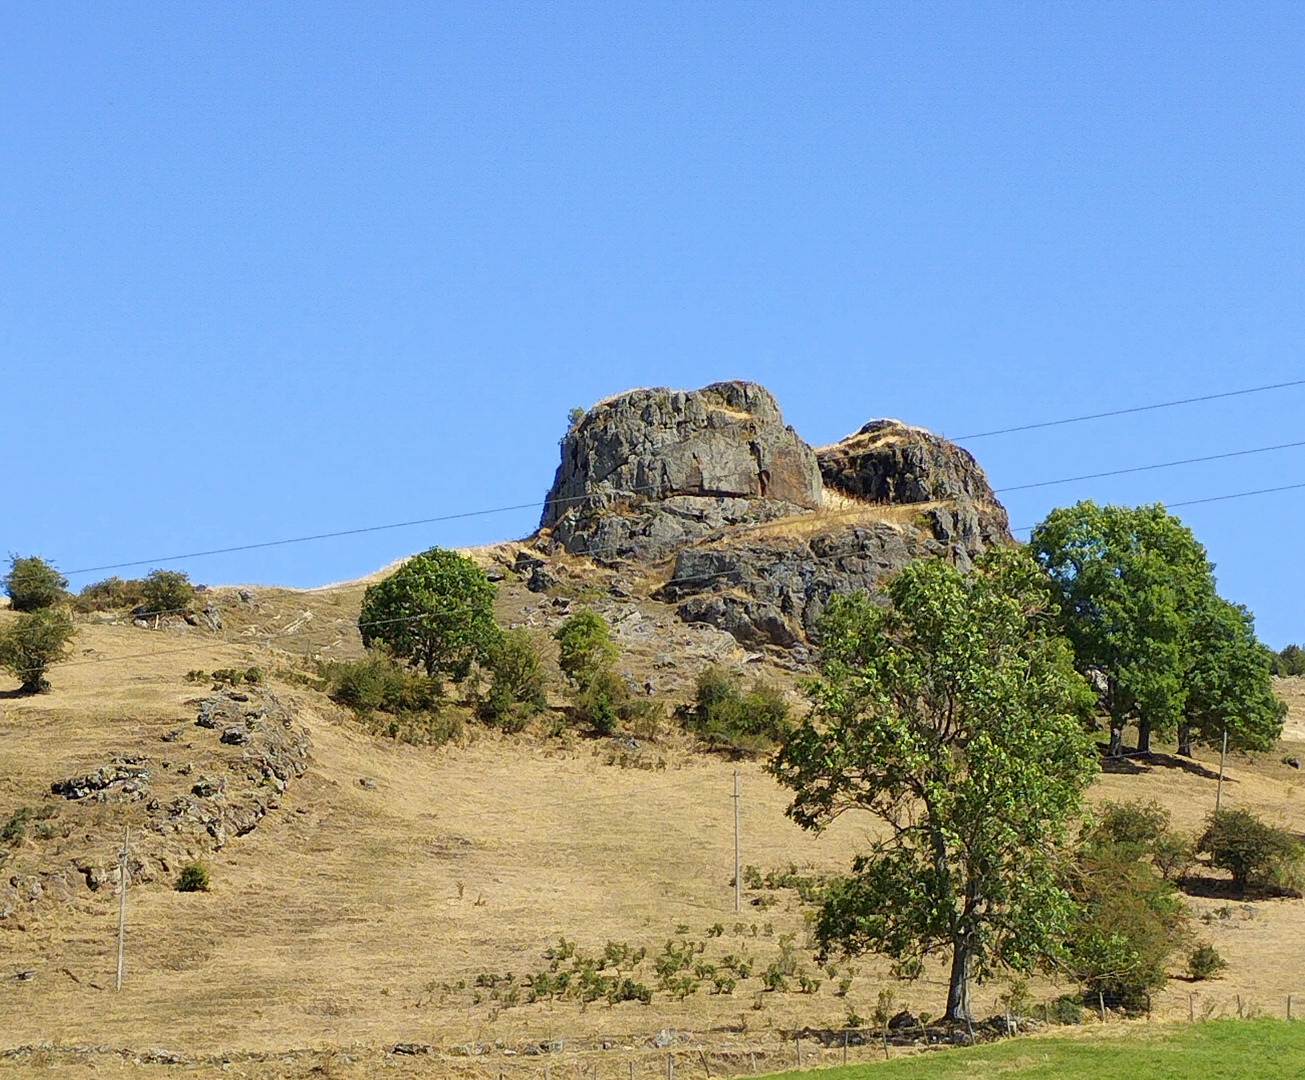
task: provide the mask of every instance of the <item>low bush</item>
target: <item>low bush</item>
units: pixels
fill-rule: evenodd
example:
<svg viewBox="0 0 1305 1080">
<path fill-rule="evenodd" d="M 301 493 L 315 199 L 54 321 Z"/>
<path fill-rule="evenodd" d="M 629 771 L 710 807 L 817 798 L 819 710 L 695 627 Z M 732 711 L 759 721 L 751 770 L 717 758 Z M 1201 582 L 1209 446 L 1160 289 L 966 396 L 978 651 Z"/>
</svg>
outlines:
<svg viewBox="0 0 1305 1080">
<path fill-rule="evenodd" d="M 1170 829 L 1170 812 L 1154 800 L 1145 804 L 1134 801 L 1118 803 L 1108 801 L 1101 805 L 1099 821 L 1086 837 L 1088 844 L 1097 847 L 1109 846 L 1138 858 L 1148 859 L 1165 880 L 1181 881 L 1196 860 L 1192 838 Z"/>
<path fill-rule="evenodd" d="M 685 728 L 710 744 L 748 751 L 764 750 L 782 741 L 792 730 L 788 704 L 781 691 L 758 678 L 747 693 L 743 693 L 741 677 L 722 667 L 710 666 L 698 676 L 694 706 L 684 713 Z"/>
<path fill-rule="evenodd" d="M 39 557 L 34 556 L 23 558 L 15 554 L 11 556 L 10 570 L 4 578 L 4 585 L 12 609 L 19 612 L 32 612 L 57 605 L 66 599 L 67 580 L 51 565 Z"/>
<path fill-rule="evenodd" d="M 1073 995 L 1066 994 L 1059 997 L 1048 1003 L 1047 1008 L 1047 1016 L 1050 1022 L 1063 1025 L 1076 1025 L 1081 1023 L 1083 1010 L 1081 999 Z"/>
<path fill-rule="evenodd" d="M 1244 894 L 1249 891 L 1281 895 L 1298 895 L 1302 886 L 1301 860 L 1302 854 L 1301 844 L 1290 832 L 1268 825 L 1247 810 L 1220 810 L 1211 816 L 1208 826 L 1196 844 L 1198 852 L 1210 855 L 1211 866 L 1230 871 L 1235 886 Z"/>
<path fill-rule="evenodd" d="M 529 634 L 523 628 L 504 632 L 490 652 L 489 661 L 491 676 L 488 692 L 478 704 L 478 711 L 482 719 L 508 732 L 520 731 L 531 717 L 546 707 L 545 691 L 547 682 L 539 655 Z"/>
<path fill-rule="evenodd" d="M 21 844 L 27 839 L 27 827 L 31 822 L 48 820 L 57 816 L 58 812 L 54 806 L 41 806 L 37 807 L 19 807 L 0 827 L 0 843 Z"/>
<path fill-rule="evenodd" d="M 1066 946 L 1072 974 L 1090 995 L 1100 994 L 1108 1005 L 1138 1012 L 1148 1006 L 1150 993 L 1166 984 L 1172 955 L 1185 941 L 1188 935 L 1184 906 L 1175 886 L 1163 878 L 1131 845 L 1091 844 L 1083 851 L 1071 874 L 1070 887 L 1080 913 Z"/>
<path fill-rule="evenodd" d="M 187 611 L 194 600 L 195 590 L 186 573 L 154 568 L 141 583 L 143 615 L 181 614 Z"/>
<path fill-rule="evenodd" d="M 554 635 L 559 644 L 559 667 L 575 689 L 583 694 L 593 681 L 608 674 L 619 654 L 618 646 L 612 639 L 610 629 L 605 619 L 596 612 L 585 610 L 571 616 L 563 622 Z"/>
<path fill-rule="evenodd" d="M 83 588 L 72 601 L 73 609 L 80 613 L 121 610 L 138 607 L 145 603 L 144 582 L 140 579 L 123 579 L 115 575 L 101 581 L 90 584 Z"/>
<path fill-rule="evenodd" d="M 21 681 L 21 690 L 26 693 L 37 693 L 50 688 L 45 676 L 49 667 L 66 658 L 75 630 L 70 617 L 64 611 L 54 608 L 40 608 L 19 615 L 0 636 L 0 665 Z"/>
<path fill-rule="evenodd" d="M 462 733 L 462 717 L 449 708 L 439 679 L 418 672 L 377 651 L 361 659 L 324 665 L 322 672 L 331 699 L 349 707 L 368 730 L 374 734 L 417 745 L 442 745 Z"/>
<path fill-rule="evenodd" d="M 173 887 L 180 892 L 206 892 L 210 890 L 211 884 L 209 872 L 203 863 L 196 861 L 188 864 L 183 867 Z"/>
<path fill-rule="evenodd" d="M 1213 945 L 1207 943 L 1199 946 L 1190 954 L 1187 965 L 1187 972 L 1190 978 L 1196 981 L 1201 981 L 1215 977 L 1228 966 Z"/>
</svg>

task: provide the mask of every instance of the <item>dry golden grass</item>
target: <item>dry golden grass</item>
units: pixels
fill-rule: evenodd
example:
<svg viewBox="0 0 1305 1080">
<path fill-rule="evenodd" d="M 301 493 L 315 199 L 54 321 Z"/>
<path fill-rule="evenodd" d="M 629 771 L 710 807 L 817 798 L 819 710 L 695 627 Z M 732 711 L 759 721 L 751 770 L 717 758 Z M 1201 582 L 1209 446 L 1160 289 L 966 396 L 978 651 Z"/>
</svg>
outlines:
<svg viewBox="0 0 1305 1080">
<path fill-rule="evenodd" d="M 178 894 L 161 881 L 131 891 L 125 988 L 112 992 L 116 900 L 105 890 L 0 921 L 0 1048 L 34 1043 L 168 1049 L 199 1057 L 235 1055 L 234 1071 L 251 1075 L 368 1075 L 379 1068 L 539 1080 L 543 1059 L 502 1053 L 547 1040 L 565 1040 L 569 1052 L 549 1055 L 551 1078 L 583 1077 L 593 1065 L 615 1078 L 633 1061 L 642 1080 L 664 1069 L 665 1053 L 649 1041 L 663 1028 L 682 1033 L 680 1068 L 725 1073 L 793 1062 L 782 1030 L 843 1023 L 850 1010 L 866 1017 L 889 975 L 879 960 L 861 959 L 850 995 L 837 998 L 827 977 L 816 994 L 762 993 L 755 977 L 727 996 L 699 992 L 678 1003 L 659 993 L 651 1006 L 557 1003 L 501 1008 L 469 987 L 479 972 L 538 971 L 544 949 L 562 935 L 593 953 L 611 939 L 657 950 L 683 924 L 697 940 L 716 922 L 726 929 L 707 955 L 743 949 L 765 967 L 786 932 L 805 938 L 804 914 L 791 891 L 779 892 L 776 907 L 732 911 L 732 770 L 742 772 L 744 863 L 841 871 L 870 835 L 868 821 L 843 820 L 819 837 L 801 832 L 784 817 L 785 795 L 755 762 L 730 763 L 669 738 L 656 750 L 664 769 L 617 768 L 608 741 L 497 736 L 480 730 L 462 744 L 432 751 L 369 738 L 343 711 L 302 687 L 273 683 L 313 729 L 313 766 L 258 828 L 211 857 L 213 892 Z M 83 623 L 72 662 L 52 670 L 49 695 L 0 698 L 0 813 L 45 799 L 49 781 L 96 766 L 118 751 L 162 755 L 161 733 L 194 716 L 187 670 L 258 664 L 271 671 L 306 655 L 355 655 L 362 582 L 316 591 L 256 589 L 252 604 L 220 589 L 227 626 L 220 635 Z M 1305 995 L 1298 944 L 1305 935 L 1305 901 L 1191 900 L 1197 930 L 1231 962 L 1225 978 L 1208 984 L 1175 983 L 1155 1002 L 1158 1017 L 1186 1017 L 1189 991 L 1231 1013 L 1236 997 L 1277 1015 L 1289 993 Z M 1231 761 L 1224 800 L 1305 831 L 1302 774 L 1278 761 L 1280 754 Z M 1196 830 L 1214 801 L 1215 780 L 1177 767 L 1155 766 L 1135 775 L 1103 775 L 1092 797 L 1159 799 L 1183 829 Z M 659 635 L 630 646 L 626 663 L 657 681 L 671 701 L 684 696 L 696 670 L 656 668 L 673 648 L 700 637 L 669 617 Z M 532 625 L 547 644 L 548 601 L 512 584 L 501 590 L 500 618 Z M 81 814 L 109 861 L 118 835 L 112 809 L 66 805 L 64 817 Z M 941 1011 L 945 985 L 938 969 L 896 993 L 916 1010 Z M 48 1053 L 0 1063 L 14 1074 L 87 1069 L 83 1059 Z M 383 1050 L 401 1040 L 431 1043 L 442 1055 L 386 1061 Z M 1291 734 L 1302 737 L 1305 692 L 1291 684 Z M 979 987 L 978 1007 L 994 1011 L 1002 985 Z M 456 1056 L 462 1045 L 487 1048 L 484 1055 Z M 1200 754 L 1202 766 L 1217 769 L 1217 755 Z"/>
</svg>

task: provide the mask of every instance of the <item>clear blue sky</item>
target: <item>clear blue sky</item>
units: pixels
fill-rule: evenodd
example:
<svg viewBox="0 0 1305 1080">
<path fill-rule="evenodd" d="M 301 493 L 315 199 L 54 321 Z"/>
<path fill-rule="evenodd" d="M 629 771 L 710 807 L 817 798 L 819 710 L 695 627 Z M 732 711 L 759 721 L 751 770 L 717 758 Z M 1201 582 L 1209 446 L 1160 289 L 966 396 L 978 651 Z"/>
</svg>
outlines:
<svg viewBox="0 0 1305 1080">
<path fill-rule="evenodd" d="M 1304 377 L 1305 7 L 1283 4 L 1130 3 L 654 4 L 4 3 L 0 14 L 0 547 L 50 557 L 65 569 L 540 499 L 550 482 L 568 409 L 633 385 L 695 386 L 730 376 L 765 382 L 809 442 L 828 442 L 888 414 L 958 436 L 989 428 Z M 1305 439 L 1301 389 L 969 443 L 998 486 Z M 1212 552 L 1225 596 L 1251 605 L 1270 644 L 1305 638 L 1305 490 L 1180 510 Z M 527 534 L 538 518 L 532 511 L 183 563 L 196 580 L 314 584 L 356 575 L 430 543 L 465 544 Z M 1074 499 L 1171 502 L 1305 480 L 1305 449 L 1009 495 L 1016 526 Z"/>
</svg>

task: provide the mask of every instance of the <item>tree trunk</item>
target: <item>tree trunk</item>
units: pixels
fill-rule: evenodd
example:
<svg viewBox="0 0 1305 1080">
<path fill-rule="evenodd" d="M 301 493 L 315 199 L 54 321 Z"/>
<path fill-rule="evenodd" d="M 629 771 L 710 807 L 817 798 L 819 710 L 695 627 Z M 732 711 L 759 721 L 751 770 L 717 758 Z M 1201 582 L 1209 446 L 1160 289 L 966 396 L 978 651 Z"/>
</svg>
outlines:
<svg viewBox="0 0 1305 1080">
<path fill-rule="evenodd" d="M 1192 729 L 1190 724 L 1184 723 L 1179 726 L 1178 735 L 1178 753 L 1183 756 L 1192 757 Z"/>
<path fill-rule="evenodd" d="M 1151 725 L 1149 719 L 1141 719 L 1138 723 L 1138 741 L 1137 752 L 1140 754 L 1150 754 Z"/>
<path fill-rule="evenodd" d="M 966 1022 L 972 1019 L 970 997 L 971 942 L 967 935 L 956 938 L 954 944 L 953 959 L 949 987 L 947 1009 L 944 1020 L 951 1023 Z"/>
<path fill-rule="evenodd" d="M 1122 756 L 1123 749 L 1122 744 L 1122 728 L 1112 725 L 1110 735 L 1108 754 L 1112 757 L 1117 757 Z"/>
</svg>

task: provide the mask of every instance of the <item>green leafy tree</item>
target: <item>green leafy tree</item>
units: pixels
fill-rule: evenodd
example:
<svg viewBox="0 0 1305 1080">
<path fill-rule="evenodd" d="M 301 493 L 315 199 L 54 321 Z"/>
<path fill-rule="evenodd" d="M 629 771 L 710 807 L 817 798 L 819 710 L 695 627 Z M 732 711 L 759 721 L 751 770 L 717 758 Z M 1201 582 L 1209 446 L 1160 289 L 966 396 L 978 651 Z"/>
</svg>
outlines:
<svg viewBox="0 0 1305 1080">
<path fill-rule="evenodd" d="M 1281 677 L 1289 677 L 1305 675 L 1305 650 L 1296 644 L 1290 644 L 1274 655 L 1273 665 L 1275 674 Z"/>
<path fill-rule="evenodd" d="M 1054 634 L 1050 591 L 1039 567 L 1020 550 L 1002 549 L 986 554 L 969 577 L 941 560 L 913 562 L 886 585 L 886 606 L 862 594 L 833 598 L 821 625 L 822 673 L 807 685 L 813 713 L 785 742 L 771 769 L 796 795 L 788 812 L 802 827 L 820 829 L 848 810 L 866 810 L 889 824 L 892 834 L 853 863 L 853 874 L 831 884 L 817 919 L 815 935 L 823 948 L 879 952 L 892 957 L 900 974 L 917 974 L 927 954 L 951 952 L 951 968 L 946 1017 L 953 1022 L 970 1017 L 970 983 L 1004 968 L 1025 972 L 1057 955 L 1075 908 L 1062 882 L 1069 827 L 1098 765 L 1083 718 L 1093 698 L 1065 643 Z"/>
<path fill-rule="evenodd" d="M 359 628 L 366 648 L 382 647 L 393 656 L 423 668 L 428 676 L 448 675 L 457 683 L 468 677 L 473 663 L 486 663 L 501 636 L 492 612 L 496 589 L 474 561 L 446 548 L 434 547 L 408 560 L 399 570 L 366 590 L 359 619 Z"/>
<path fill-rule="evenodd" d="M 1175 732 L 1183 716 L 1186 695 L 1185 676 L 1190 659 L 1189 629 L 1196 610 L 1215 592 L 1212 570 L 1205 551 L 1187 527 L 1158 504 L 1140 507 L 1099 506 L 1089 501 L 1055 510 L 1033 530 L 1030 548 L 1060 590 L 1061 627 L 1073 646 L 1078 668 L 1100 687 L 1100 703 L 1110 720 L 1112 753 L 1121 753 L 1123 728 L 1134 722 L 1138 729 L 1138 752 L 1149 753 L 1151 735 Z"/>
<path fill-rule="evenodd" d="M 23 693 L 37 693 L 49 688 L 45 675 L 49 667 L 66 658 L 69 644 L 76 633 L 73 624 L 67 612 L 54 608 L 41 608 L 18 615 L 0 637 L 0 665 L 21 681 Z"/>
<path fill-rule="evenodd" d="M 140 588 L 145 615 L 179 614 L 187 611 L 194 600 L 196 590 L 185 572 L 160 569 L 153 569 L 141 583 Z"/>
<path fill-rule="evenodd" d="M 1280 739 L 1287 707 L 1273 692 L 1272 673 L 1274 654 L 1255 637 L 1253 616 L 1244 608 L 1210 594 L 1200 606 L 1191 621 L 1186 649 L 1185 698 L 1178 732 L 1179 752 L 1191 756 L 1193 742 L 1219 746 L 1226 731 L 1230 747 L 1240 750 L 1270 750 Z"/>
<path fill-rule="evenodd" d="M 10 599 L 10 605 L 13 610 L 21 612 L 30 612 L 60 604 L 66 597 L 65 588 L 69 582 L 54 567 L 39 557 L 33 556 L 24 558 L 14 554 L 11 558 L 11 569 L 4 579 L 5 590 Z"/>
<path fill-rule="evenodd" d="M 606 621 L 601 615 L 590 610 L 583 610 L 565 620 L 553 635 L 559 644 L 559 667 L 575 689 L 582 692 L 588 689 L 591 683 L 614 664 L 619 654 L 619 650 Z"/>
</svg>

